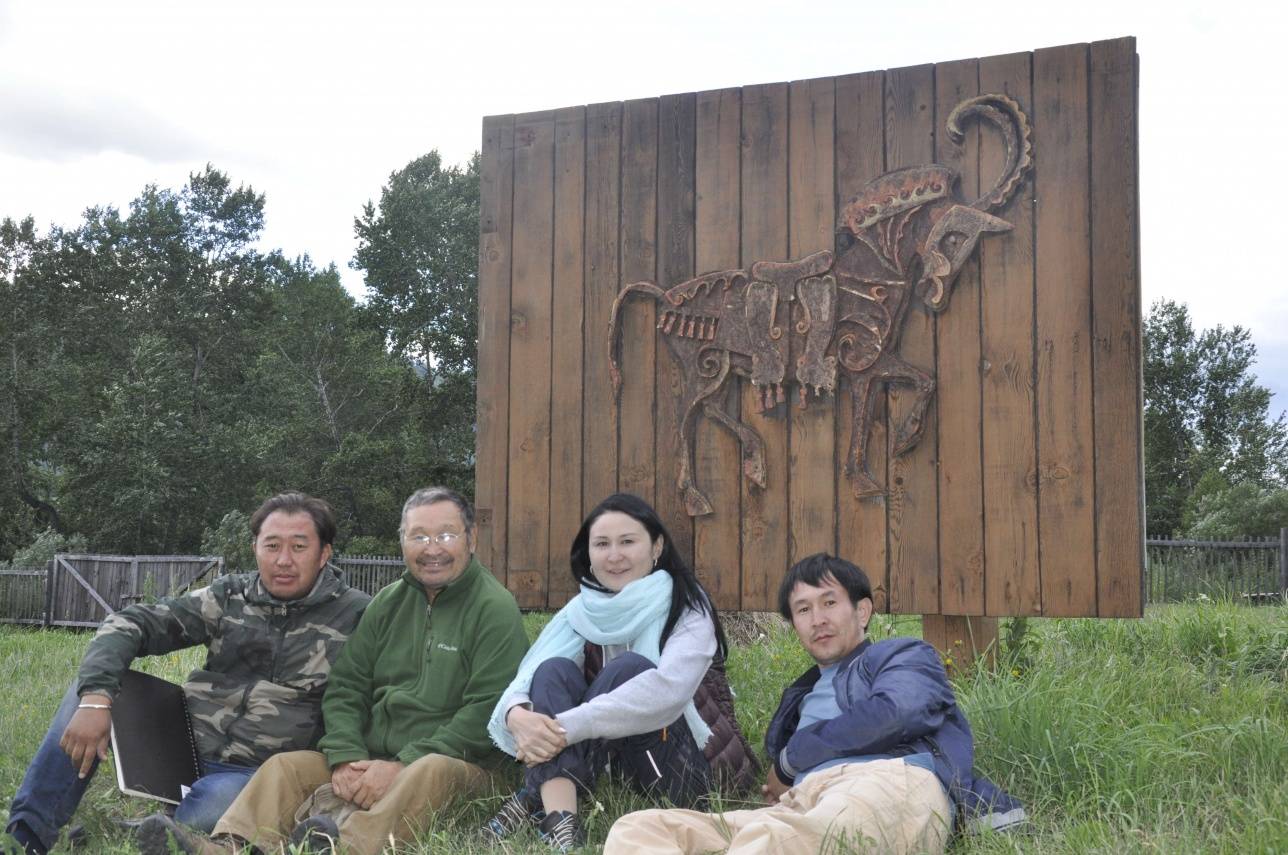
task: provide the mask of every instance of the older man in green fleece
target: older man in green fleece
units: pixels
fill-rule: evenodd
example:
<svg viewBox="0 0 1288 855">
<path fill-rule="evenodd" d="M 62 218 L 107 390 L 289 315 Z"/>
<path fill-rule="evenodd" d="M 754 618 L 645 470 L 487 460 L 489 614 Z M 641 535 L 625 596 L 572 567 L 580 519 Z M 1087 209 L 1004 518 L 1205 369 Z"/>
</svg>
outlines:
<svg viewBox="0 0 1288 855">
<path fill-rule="evenodd" d="M 230 852 L 248 844 L 270 851 L 287 841 L 317 848 L 335 844 L 360 855 L 375 855 L 390 839 L 412 841 L 425 814 L 452 798 L 482 788 L 488 777 L 481 764 L 499 756 L 485 731 L 490 711 L 513 676 L 528 645 L 515 599 L 473 556 L 475 531 L 472 506 L 456 492 L 438 487 L 417 491 L 405 503 L 400 531 L 407 572 L 375 597 L 335 665 L 323 703 L 326 731 L 317 752 L 301 751 L 278 755 L 265 764 L 215 827 L 213 838 L 204 838 L 162 817 L 151 818 L 139 834 L 144 855 L 169 853 L 171 839 L 186 853 Z"/>
</svg>

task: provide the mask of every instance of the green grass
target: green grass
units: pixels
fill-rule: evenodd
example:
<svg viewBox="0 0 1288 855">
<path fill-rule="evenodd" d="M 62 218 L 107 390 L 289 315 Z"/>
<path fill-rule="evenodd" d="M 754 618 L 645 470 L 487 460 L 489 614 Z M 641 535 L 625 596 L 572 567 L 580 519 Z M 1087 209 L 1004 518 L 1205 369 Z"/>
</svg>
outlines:
<svg viewBox="0 0 1288 855">
<path fill-rule="evenodd" d="M 1027 803 L 1032 820 L 1026 833 L 965 838 L 954 843 L 952 853 L 1055 852 L 1124 852 L 1283 853 L 1288 846 L 1288 606 L 1252 608 L 1203 601 L 1151 609 L 1142 621 L 1032 619 L 1003 628 L 1004 645 L 997 668 L 957 678 L 957 692 L 976 732 L 978 766 Z M 0 797 L 6 807 L 90 636 L 81 634 L 0 628 L 0 730 Z M 762 638 L 734 649 L 729 668 L 741 721 L 754 745 L 759 746 L 782 687 L 810 663 L 789 632 L 773 624 Z M 89 852 L 133 853 L 129 839 L 111 825 L 114 818 L 146 814 L 149 803 L 117 796 L 111 774 L 99 774 L 77 817 L 89 832 Z M 413 852 L 481 852 L 470 833 L 491 813 L 506 785 L 503 781 L 492 796 L 468 802 L 431 819 Z M 623 786 L 603 785 L 587 819 L 591 842 L 600 843 L 617 815 L 647 805 Z M 196 651 L 146 661 L 148 670 L 177 680 L 200 659 Z M 918 619 L 877 617 L 872 635 L 920 634 Z M 509 849 L 516 852 L 545 852 L 534 836 L 523 835 Z M 535 634 L 545 617 L 530 614 L 526 625 Z"/>
</svg>

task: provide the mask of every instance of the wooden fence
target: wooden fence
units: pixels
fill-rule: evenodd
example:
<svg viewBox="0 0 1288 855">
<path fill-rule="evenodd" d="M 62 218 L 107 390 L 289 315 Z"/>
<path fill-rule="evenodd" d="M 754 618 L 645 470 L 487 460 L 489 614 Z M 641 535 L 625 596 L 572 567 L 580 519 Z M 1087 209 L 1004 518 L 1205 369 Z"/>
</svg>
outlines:
<svg viewBox="0 0 1288 855">
<path fill-rule="evenodd" d="M 46 596 L 46 584 L 48 572 L 45 567 L 12 565 L 0 567 L 0 623 L 47 625 Z"/>
<path fill-rule="evenodd" d="M 1267 604 L 1284 601 L 1288 594 L 1288 528 L 1284 528 L 1278 537 L 1229 541 L 1207 541 L 1156 539 L 1147 539 L 1146 578 L 1146 595 L 1150 603 L 1179 602 L 1193 599 L 1200 595 L 1251 604 Z"/>
<path fill-rule="evenodd" d="M 96 628 L 108 614 L 136 602 L 174 595 L 205 584 L 225 572 L 222 558 L 207 556 L 152 556 L 60 555 L 44 567 L 0 566 L 0 623 Z M 373 595 L 400 576 L 405 565 L 402 558 L 390 556 L 348 555 L 335 557 L 331 563 L 341 570 L 349 584 Z"/>
<path fill-rule="evenodd" d="M 1143 528 L 1137 170 L 1137 55 L 1131 38 L 987 58 L 486 118 L 482 140 L 477 487 L 479 554 L 525 607 L 558 606 L 575 592 L 566 567 L 568 546 L 587 510 L 616 489 L 636 493 L 653 503 L 721 609 L 772 610 L 776 584 L 792 561 L 822 549 L 859 562 L 874 579 L 880 607 L 892 612 L 961 615 L 1138 616 L 1142 609 Z M 614 399 L 607 357 L 609 309 L 623 285 L 645 279 L 668 287 L 699 274 L 834 249 L 840 209 L 871 179 L 901 167 L 938 162 L 961 173 L 960 199 L 973 200 L 1002 171 L 1003 144 L 991 129 L 971 126 L 959 145 L 943 129 L 952 107 L 979 93 L 1006 93 L 1031 120 L 1035 170 L 998 215 L 1014 228 L 982 240 L 942 315 L 911 309 L 899 344 L 902 358 L 928 372 L 938 384 L 919 445 L 903 457 L 893 454 L 896 420 L 912 406 L 907 388 L 879 393 L 869 459 L 884 496 L 857 499 L 843 467 L 852 421 L 852 391 L 843 383 L 837 397 L 758 412 L 751 385 L 743 380 L 722 410 L 765 437 L 766 489 L 743 478 L 743 451 L 728 431 L 705 420 L 697 425 L 695 476 L 716 512 L 690 518 L 676 488 L 682 372 L 654 328 L 663 313 L 636 303 L 622 327 L 622 397 Z"/>
<path fill-rule="evenodd" d="M 341 570 L 349 584 L 374 596 L 382 588 L 398 579 L 406 567 L 402 557 L 370 555 L 341 555 L 333 558 L 331 563 Z"/>
<path fill-rule="evenodd" d="M 139 601 L 181 593 L 196 584 L 222 572 L 223 558 L 208 556 L 127 556 L 84 554 L 59 554 L 43 568 L 28 567 L 0 570 L 0 622 L 79 627 L 96 627 L 112 612 Z"/>
</svg>

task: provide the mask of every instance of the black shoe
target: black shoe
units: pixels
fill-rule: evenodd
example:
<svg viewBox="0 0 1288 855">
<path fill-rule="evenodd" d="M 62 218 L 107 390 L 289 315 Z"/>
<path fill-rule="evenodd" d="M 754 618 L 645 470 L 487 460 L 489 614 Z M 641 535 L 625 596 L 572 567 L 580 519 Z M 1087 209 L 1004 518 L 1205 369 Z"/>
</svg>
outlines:
<svg viewBox="0 0 1288 855">
<path fill-rule="evenodd" d="M 45 855 L 49 851 L 32 829 L 24 822 L 20 820 L 12 823 L 5 833 L 11 840 L 0 840 L 0 851 L 7 855 L 11 852 L 17 855 Z"/>
<path fill-rule="evenodd" d="M 548 814 L 540 822 L 538 827 L 542 840 L 553 849 L 561 853 L 566 853 L 585 844 L 586 839 L 578 814 L 567 811 L 555 811 Z"/>
<path fill-rule="evenodd" d="M 480 832 L 488 842 L 496 843 L 509 837 L 523 828 L 538 825 L 545 817 L 545 813 L 541 808 L 539 796 L 526 788 L 522 788 L 511 795 L 505 800 L 496 814 L 481 827 Z"/>
<path fill-rule="evenodd" d="M 176 850 L 187 855 L 223 855 L 234 851 L 234 847 L 208 838 L 163 814 L 154 814 L 141 821 L 136 835 L 141 855 L 172 855 L 171 840 Z"/>
<path fill-rule="evenodd" d="M 337 851 L 339 840 L 339 830 L 336 822 L 327 816 L 315 816 L 307 819 L 296 825 L 290 836 L 290 844 L 299 847 L 302 853 L 316 853 L 316 855 L 329 855 Z"/>
</svg>

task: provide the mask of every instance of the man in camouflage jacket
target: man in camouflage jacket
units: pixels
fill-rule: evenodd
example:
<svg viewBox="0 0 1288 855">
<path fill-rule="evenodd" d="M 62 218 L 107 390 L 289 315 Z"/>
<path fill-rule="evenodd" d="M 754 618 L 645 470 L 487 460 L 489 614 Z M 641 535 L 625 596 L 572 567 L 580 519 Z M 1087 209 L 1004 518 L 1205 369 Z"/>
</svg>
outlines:
<svg viewBox="0 0 1288 855">
<path fill-rule="evenodd" d="M 337 525 L 327 503 L 298 493 L 285 493 L 267 500 L 251 518 L 258 572 L 219 577 L 209 587 L 149 604 L 132 605 L 109 616 L 92 641 L 79 670 L 11 806 L 8 830 L 29 853 L 43 853 L 52 845 L 77 806 L 100 759 L 106 756 L 112 701 L 119 689 L 121 677 L 136 656 L 162 654 L 200 644 L 209 648 L 204 666 L 192 673 L 184 686 L 203 773 L 175 812 L 177 820 L 208 832 L 259 766 L 274 753 L 315 747 L 322 733 L 321 702 L 331 668 L 371 597 L 347 585 L 328 562 Z"/>
</svg>

